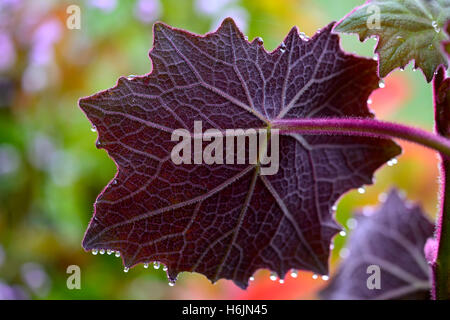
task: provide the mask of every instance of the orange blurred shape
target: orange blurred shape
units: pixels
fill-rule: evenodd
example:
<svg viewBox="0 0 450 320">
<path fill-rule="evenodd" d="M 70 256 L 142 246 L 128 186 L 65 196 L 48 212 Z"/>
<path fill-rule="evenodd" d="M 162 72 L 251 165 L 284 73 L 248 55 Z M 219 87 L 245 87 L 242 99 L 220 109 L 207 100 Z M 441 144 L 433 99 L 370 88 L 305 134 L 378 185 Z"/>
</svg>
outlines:
<svg viewBox="0 0 450 320">
<path fill-rule="evenodd" d="M 369 97 L 372 103 L 369 107 L 374 111 L 377 117 L 382 119 L 388 117 L 403 106 L 412 95 L 412 85 L 408 77 L 402 72 L 393 72 L 384 79 L 385 87 L 377 90 Z"/>
<path fill-rule="evenodd" d="M 296 278 L 291 277 L 290 272 L 285 276 L 284 283 L 279 283 L 279 279 L 273 281 L 269 279 L 270 273 L 266 270 L 261 270 L 255 274 L 255 281 L 250 282 L 250 285 L 246 291 L 235 288 L 234 299 L 265 300 L 271 300 L 316 299 L 316 293 L 327 283 L 319 277 L 317 279 L 313 279 L 313 274 L 309 272 L 299 272 Z"/>
<path fill-rule="evenodd" d="M 254 275 L 255 280 L 250 282 L 247 290 L 243 290 L 236 286 L 232 281 L 226 280 L 221 280 L 213 285 L 205 277 L 198 274 L 189 274 L 189 276 L 183 279 L 181 286 L 173 288 L 169 294 L 170 298 L 179 299 L 196 299 L 241 300 L 281 300 L 304 299 L 315 299 L 318 291 L 327 284 L 319 277 L 313 280 L 313 274 L 309 272 L 298 272 L 297 278 L 293 278 L 289 272 L 284 279 L 284 283 L 280 284 L 278 278 L 274 281 L 270 280 L 270 273 L 266 270 L 260 270 Z"/>
</svg>

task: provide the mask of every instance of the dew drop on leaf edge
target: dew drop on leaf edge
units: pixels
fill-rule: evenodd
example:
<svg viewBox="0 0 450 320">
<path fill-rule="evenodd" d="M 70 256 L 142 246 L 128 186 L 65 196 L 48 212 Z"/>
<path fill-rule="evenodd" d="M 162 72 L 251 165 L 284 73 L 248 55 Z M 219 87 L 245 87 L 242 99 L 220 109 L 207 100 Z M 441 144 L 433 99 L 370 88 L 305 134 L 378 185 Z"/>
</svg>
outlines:
<svg viewBox="0 0 450 320">
<path fill-rule="evenodd" d="M 432 21 L 432 26 L 434 29 L 436 33 L 439 33 L 440 32 L 440 28 L 437 22 L 436 21 Z"/>
</svg>

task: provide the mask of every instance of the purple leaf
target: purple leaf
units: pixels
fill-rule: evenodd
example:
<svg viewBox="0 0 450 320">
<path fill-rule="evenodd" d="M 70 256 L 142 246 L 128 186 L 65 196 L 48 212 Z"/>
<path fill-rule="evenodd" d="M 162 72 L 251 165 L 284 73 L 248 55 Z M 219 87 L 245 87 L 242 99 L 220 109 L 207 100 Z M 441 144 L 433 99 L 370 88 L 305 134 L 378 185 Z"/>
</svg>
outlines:
<svg viewBox="0 0 450 320">
<path fill-rule="evenodd" d="M 115 178 L 99 196 L 95 204 L 95 214 L 89 225 L 83 243 L 84 249 L 108 249 L 120 251 L 126 268 L 156 260 L 167 266 L 169 279 L 173 282 L 181 270 L 202 273 L 214 282 L 222 278 L 230 279 L 243 288 L 247 287 L 249 278 L 257 269 L 268 268 L 282 277 L 293 267 L 327 275 L 330 240 L 340 229 L 332 217 L 332 207 L 339 197 L 350 189 L 371 183 L 373 172 L 384 163 L 400 153 L 400 148 L 390 140 L 361 137 L 279 134 L 280 157 L 279 170 L 275 175 L 260 175 L 260 165 L 200 164 L 174 164 L 170 159 L 171 150 L 178 143 L 170 140 L 174 129 L 183 128 L 193 133 L 195 121 L 202 121 L 204 129 L 266 128 L 277 118 L 371 117 L 366 101 L 379 82 L 375 61 L 346 54 L 340 50 L 338 36 L 331 34 L 332 23 L 310 39 L 302 39 L 294 27 L 279 47 L 270 53 L 264 51 L 261 38 L 249 43 L 229 17 L 216 32 L 199 36 L 161 24 L 154 25 L 154 47 L 150 53 L 154 71 L 144 76 L 120 78 L 115 87 L 80 100 L 80 106 L 99 132 L 98 147 L 104 148 L 117 164 L 118 172 Z"/>
<path fill-rule="evenodd" d="M 358 226 L 350 236 L 348 245 L 349 255 L 341 264 L 336 275 L 332 279 L 328 287 L 321 292 L 321 298 L 328 299 L 352 300 L 357 299 L 429 299 L 431 286 L 430 274 L 431 270 L 425 257 L 424 247 L 428 239 L 433 236 L 434 228 L 418 206 L 410 206 L 401 198 L 396 190 L 392 190 L 383 204 L 374 212 L 368 216 L 357 214 Z M 379 266 L 379 287 L 376 286 L 376 271 Z"/>
</svg>

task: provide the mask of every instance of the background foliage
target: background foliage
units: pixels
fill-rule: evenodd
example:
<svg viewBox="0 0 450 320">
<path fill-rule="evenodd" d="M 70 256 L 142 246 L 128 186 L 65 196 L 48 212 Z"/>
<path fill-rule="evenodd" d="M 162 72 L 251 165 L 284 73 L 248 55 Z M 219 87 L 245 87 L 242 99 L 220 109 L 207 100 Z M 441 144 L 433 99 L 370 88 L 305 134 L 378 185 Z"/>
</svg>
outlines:
<svg viewBox="0 0 450 320">
<path fill-rule="evenodd" d="M 311 273 L 300 272 L 297 278 L 288 277 L 284 284 L 271 281 L 267 271 L 258 272 L 248 290 L 244 291 L 224 279 L 214 286 L 201 275 L 183 273 L 175 287 L 169 287 L 163 271 L 139 266 L 124 274 L 120 259 L 105 254 L 94 256 L 81 250 L 81 240 L 92 213 L 93 203 L 99 192 L 114 175 L 115 167 L 104 151 L 95 149 L 96 133 L 91 131 L 89 122 L 76 103 L 79 98 L 113 86 L 119 76 L 151 72 L 148 52 L 152 44 L 152 23 L 157 20 L 197 33 L 204 33 L 215 29 L 223 18 L 231 15 L 250 38 L 261 36 L 268 51 L 274 49 L 294 25 L 311 37 L 318 28 L 340 19 L 363 0 L 136 0 L 128 1 L 104 0 L 66 1 L 0 0 L 0 298 L 65 299 L 198 299 L 313 299 L 326 281 L 313 279 Z M 356 225 L 350 214 L 357 208 L 374 205 L 394 183 L 411 199 L 422 202 L 425 210 L 433 220 L 437 210 L 438 172 L 436 154 L 421 147 L 401 142 L 404 152 L 396 165 L 383 167 L 376 175 L 376 184 L 368 188 L 363 195 L 355 191 L 344 196 L 337 209 L 337 220 L 350 231 Z M 431 130 L 433 122 L 432 85 L 426 84 L 420 71 L 414 72 L 409 64 L 404 72 L 395 71 L 385 79 L 386 87 L 373 93 L 371 107 L 380 119 L 398 121 Z M 346 51 L 372 57 L 375 40 L 359 43 L 356 36 L 343 36 L 342 45 Z M 69 30 L 66 26 L 66 9 L 71 3 L 81 6 L 81 30 Z M 73 264 L 81 266 L 81 290 L 68 290 L 66 286 L 66 267 Z M 332 258 L 332 271 L 347 253 L 344 247 L 346 237 L 337 236 Z"/>
</svg>

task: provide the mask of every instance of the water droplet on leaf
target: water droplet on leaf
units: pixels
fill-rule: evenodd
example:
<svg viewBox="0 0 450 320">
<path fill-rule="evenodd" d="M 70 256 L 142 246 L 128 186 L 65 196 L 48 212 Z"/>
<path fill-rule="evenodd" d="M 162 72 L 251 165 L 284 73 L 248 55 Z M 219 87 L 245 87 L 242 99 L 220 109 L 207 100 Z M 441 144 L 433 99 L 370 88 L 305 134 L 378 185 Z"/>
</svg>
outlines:
<svg viewBox="0 0 450 320">
<path fill-rule="evenodd" d="M 436 33 L 439 33 L 440 32 L 440 28 L 437 22 L 436 21 L 432 21 L 432 26 L 434 29 Z"/>
<path fill-rule="evenodd" d="M 92 132 L 96 132 L 97 130 L 96 126 L 92 126 L 91 129 Z"/>
<path fill-rule="evenodd" d="M 297 278 L 298 276 L 298 271 L 296 270 L 292 270 L 290 275 L 291 275 L 292 278 Z"/>
<path fill-rule="evenodd" d="M 343 230 L 341 231 L 340 231 L 339 235 L 340 233 L 340 236 L 344 237 L 348 234 L 345 233 L 347 232 Z"/>
<path fill-rule="evenodd" d="M 159 269 L 160 267 L 160 263 L 156 261 L 155 261 L 153 265 L 154 269 Z"/>
<path fill-rule="evenodd" d="M 98 252 L 102 255 L 105 254 L 105 250 L 103 249 L 102 249 Z"/>
<path fill-rule="evenodd" d="M 300 32 L 299 34 L 300 38 L 304 41 L 308 41 L 310 40 L 309 38 L 304 32 Z"/>
<path fill-rule="evenodd" d="M 120 257 L 120 252 L 118 251 L 115 252 L 115 257 Z"/>
<path fill-rule="evenodd" d="M 94 255 L 97 255 L 98 254 L 98 250 L 96 249 L 92 249 L 91 253 Z"/>
<path fill-rule="evenodd" d="M 358 187 L 358 193 L 363 194 L 366 192 L 365 188 L 364 187 L 360 187 L 359 189 Z"/>
<path fill-rule="evenodd" d="M 389 166 L 393 166 L 397 164 L 398 162 L 398 160 L 394 158 L 390 160 L 387 162 L 388 167 Z"/>
<path fill-rule="evenodd" d="M 313 274 L 312 278 L 314 279 L 318 279 L 318 275 L 317 274 Z"/>
<path fill-rule="evenodd" d="M 379 83 L 379 88 L 385 88 L 385 84 L 384 80 L 380 80 Z"/>
<path fill-rule="evenodd" d="M 148 263 L 144 263 L 144 268 L 146 268 L 146 270 L 149 266 L 149 264 Z"/>
<path fill-rule="evenodd" d="M 126 268 L 125 266 L 124 271 L 126 274 L 129 270 L 129 268 L 127 267 Z"/>
<path fill-rule="evenodd" d="M 323 275 L 322 278 L 322 280 L 327 281 L 329 280 L 329 276 L 325 275 Z"/>
<path fill-rule="evenodd" d="M 270 276 L 270 280 L 275 281 L 276 281 L 277 277 L 276 273 L 271 273 Z"/>
<path fill-rule="evenodd" d="M 110 249 L 107 249 L 106 253 L 109 255 L 111 255 L 114 251 Z"/>
</svg>

